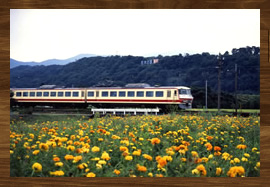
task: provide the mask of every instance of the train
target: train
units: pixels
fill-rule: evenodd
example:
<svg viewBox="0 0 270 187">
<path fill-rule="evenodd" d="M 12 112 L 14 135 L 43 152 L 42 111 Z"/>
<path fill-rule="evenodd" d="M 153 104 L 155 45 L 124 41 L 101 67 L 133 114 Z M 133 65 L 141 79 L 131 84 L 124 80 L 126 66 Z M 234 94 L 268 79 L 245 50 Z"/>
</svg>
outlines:
<svg viewBox="0 0 270 187">
<path fill-rule="evenodd" d="M 192 108 L 193 97 L 191 93 L 191 89 L 189 87 L 181 86 L 174 86 L 158 87 L 144 86 L 140 87 L 134 86 L 127 86 L 123 87 L 100 87 L 78 88 L 14 88 L 10 89 L 13 94 L 11 96 L 14 101 L 15 105 L 22 106 L 48 106 L 57 107 L 62 106 L 85 107 L 91 105 L 95 107 L 104 107 L 108 108 L 123 107 L 158 107 L 163 108 L 167 106 L 176 106 L 182 109 L 188 109 Z"/>
</svg>

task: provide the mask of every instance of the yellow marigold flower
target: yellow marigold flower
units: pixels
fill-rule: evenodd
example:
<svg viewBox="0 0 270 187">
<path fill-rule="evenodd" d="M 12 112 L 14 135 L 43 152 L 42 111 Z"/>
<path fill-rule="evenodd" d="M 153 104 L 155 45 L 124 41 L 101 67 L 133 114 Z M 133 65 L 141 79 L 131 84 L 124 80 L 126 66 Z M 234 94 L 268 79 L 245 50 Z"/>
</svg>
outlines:
<svg viewBox="0 0 270 187">
<path fill-rule="evenodd" d="M 247 159 L 248 158 L 251 156 L 247 153 L 244 153 L 244 155 Z"/>
<path fill-rule="evenodd" d="M 195 169 L 193 169 L 192 172 L 193 175 L 198 175 L 200 173 L 199 170 Z"/>
<path fill-rule="evenodd" d="M 12 150 L 10 150 L 10 154 L 13 154 L 15 152 Z"/>
<path fill-rule="evenodd" d="M 201 158 L 203 162 L 207 163 L 208 162 L 208 158 L 204 157 Z"/>
<path fill-rule="evenodd" d="M 75 150 L 75 147 L 71 145 L 68 145 L 67 148 L 67 150 L 71 151 Z"/>
<path fill-rule="evenodd" d="M 256 165 L 257 168 L 260 168 L 260 162 L 257 162 Z"/>
<path fill-rule="evenodd" d="M 222 154 L 222 159 L 226 160 L 230 160 L 230 154 L 226 152 Z"/>
<path fill-rule="evenodd" d="M 141 154 L 141 150 L 136 150 L 138 151 L 135 151 L 131 154 L 135 156 L 140 156 Z"/>
<path fill-rule="evenodd" d="M 98 164 L 105 165 L 107 162 L 104 160 L 100 160 L 99 159 Z"/>
<path fill-rule="evenodd" d="M 32 166 L 33 171 L 34 169 L 34 172 L 41 172 L 42 170 L 42 165 L 41 164 L 36 162 L 36 164 L 35 162 Z"/>
<path fill-rule="evenodd" d="M 148 160 L 151 161 L 152 161 L 152 157 L 150 155 L 144 154 L 143 153 L 143 157 Z"/>
<path fill-rule="evenodd" d="M 219 176 L 220 176 L 222 172 L 222 168 L 218 167 L 217 169 L 216 167 L 216 175 Z"/>
<path fill-rule="evenodd" d="M 234 158 L 234 162 L 236 163 L 240 163 L 240 160 L 238 158 Z"/>
<path fill-rule="evenodd" d="M 106 160 L 107 160 L 107 161 L 111 159 L 109 155 L 105 150 L 102 154 L 101 159 Z"/>
<path fill-rule="evenodd" d="M 102 165 L 97 163 L 96 165 L 97 169 L 102 169 Z"/>
<path fill-rule="evenodd" d="M 93 153 L 94 152 L 99 152 L 100 150 L 100 148 L 96 146 L 95 146 L 91 149 Z"/>
<path fill-rule="evenodd" d="M 98 138 L 98 141 L 103 141 L 105 139 L 102 138 Z"/>
<path fill-rule="evenodd" d="M 117 175 L 119 175 L 121 173 L 120 170 L 115 169 L 113 172 Z"/>
<path fill-rule="evenodd" d="M 160 139 L 158 138 L 152 138 L 151 140 L 151 144 L 155 145 L 160 143 Z"/>
<path fill-rule="evenodd" d="M 255 146 L 253 149 L 252 147 L 252 152 L 256 152 L 258 150 Z"/>
<path fill-rule="evenodd" d="M 143 138 L 139 138 L 139 141 L 143 141 L 145 139 Z"/>
<path fill-rule="evenodd" d="M 125 159 L 126 160 L 130 161 L 131 160 L 134 158 L 131 156 L 126 156 Z"/>
<path fill-rule="evenodd" d="M 95 176 L 97 175 L 92 172 L 89 173 L 85 176 L 88 177 L 97 177 Z"/>
<path fill-rule="evenodd" d="M 34 155 L 40 154 L 39 153 L 40 151 L 39 150 L 35 150 L 31 153 Z"/>
<path fill-rule="evenodd" d="M 195 151 L 191 151 L 192 157 L 198 157 L 198 153 Z"/>
<path fill-rule="evenodd" d="M 60 170 L 61 171 L 50 172 L 50 175 L 59 176 L 63 176 L 64 174 L 64 172 Z"/>
<path fill-rule="evenodd" d="M 61 162 L 56 162 L 55 165 L 56 166 L 62 167 L 63 165 L 63 163 Z"/>
<path fill-rule="evenodd" d="M 120 139 L 120 137 L 116 135 L 112 135 L 112 137 L 110 138 L 115 139 Z"/>
<path fill-rule="evenodd" d="M 205 167 L 201 164 L 196 167 L 196 168 L 200 173 L 201 175 L 206 176 L 207 173 Z"/>
<path fill-rule="evenodd" d="M 181 158 L 182 163 L 183 162 L 186 162 L 186 158 Z"/>
<path fill-rule="evenodd" d="M 241 166 L 233 166 L 235 167 L 231 167 L 227 173 L 227 176 L 231 177 L 242 176 L 245 174 L 245 169 Z"/>
<path fill-rule="evenodd" d="M 49 147 L 48 145 L 44 143 L 40 143 L 39 146 L 40 150 L 44 151 L 48 151 Z"/>
<path fill-rule="evenodd" d="M 241 160 L 244 162 L 247 162 L 248 160 L 248 159 L 244 157 L 243 156 Z"/>
<path fill-rule="evenodd" d="M 148 169 L 144 166 L 137 165 L 137 170 L 142 172 L 146 172 L 147 170 Z"/>
<path fill-rule="evenodd" d="M 153 177 L 153 173 L 148 173 L 149 178 L 150 177 Z"/>
<path fill-rule="evenodd" d="M 208 159 L 212 159 L 213 158 L 213 154 L 210 154 L 208 157 Z"/>
<path fill-rule="evenodd" d="M 235 163 L 233 159 L 232 161 L 231 159 L 230 164 L 234 164 Z"/>
<path fill-rule="evenodd" d="M 34 134 L 29 134 L 30 138 L 33 139 L 34 139 Z"/>
<path fill-rule="evenodd" d="M 242 144 L 239 144 L 239 146 L 238 144 L 236 148 L 241 150 L 242 148 L 242 150 L 247 148 L 247 146 Z"/>
<path fill-rule="evenodd" d="M 169 161 L 169 162 L 173 160 L 171 156 L 164 156 L 163 158 L 167 160 L 165 161 Z"/>
<path fill-rule="evenodd" d="M 74 156 L 72 155 L 66 155 L 65 158 L 65 160 L 73 160 L 74 158 Z"/>
<path fill-rule="evenodd" d="M 101 159 L 97 157 L 90 159 L 94 161 L 99 161 Z"/>
</svg>

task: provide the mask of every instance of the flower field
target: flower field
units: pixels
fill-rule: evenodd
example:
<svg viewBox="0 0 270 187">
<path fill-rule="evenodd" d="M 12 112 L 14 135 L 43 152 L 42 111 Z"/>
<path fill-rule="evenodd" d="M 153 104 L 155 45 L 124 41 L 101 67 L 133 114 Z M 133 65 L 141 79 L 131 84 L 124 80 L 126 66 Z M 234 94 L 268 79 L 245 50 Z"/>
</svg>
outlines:
<svg viewBox="0 0 270 187">
<path fill-rule="evenodd" d="M 111 116 L 89 119 L 83 117 L 79 119 L 65 116 L 65 120 L 51 121 L 44 121 L 38 120 L 34 121 L 21 119 L 11 120 L 10 127 L 10 176 L 56 177 L 54 176 L 76 177 L 199 177 L 253 177 L 260 176 L 260 118 L 256 116 L 246 118 L 240 117 L 201 115 L 177 115 L 173 114 L 158 116 L 129 116 L 123 117 Z"/>
</svg>

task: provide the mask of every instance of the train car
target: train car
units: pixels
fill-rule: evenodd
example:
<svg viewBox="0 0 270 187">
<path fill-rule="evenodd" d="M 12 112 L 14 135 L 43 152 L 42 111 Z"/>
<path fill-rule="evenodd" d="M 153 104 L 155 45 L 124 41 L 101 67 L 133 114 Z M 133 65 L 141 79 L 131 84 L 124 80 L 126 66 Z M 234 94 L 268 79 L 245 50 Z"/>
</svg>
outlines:
<svg viewBox="0 0 270 187">
<path fill-rule="evenodd" d="M 193 98 L 191 94 L 190 88 L 182 86 L 173 86 L 171 87 L 107 87 L 79 88 L 65 88 L 43 89 L 12 89 L 14 94 L 13 98 L 17 104 L 22 105 L 50 105 L 54 106 L 65 105 L 73 105 L 87 107 L 85 106 L 92 105 L 98 107 L 107 107 L 111 108 L 116 107 L 159 107 L 163 108 L 169 105 L 178 105 L 179 108 L 186 109 L 192 108 L 192 104 Z"/>
<path fill-rule="evenodd" d="M 76 106 L 85 105 L 86 107 L 85 96 L 85 89 L 77 88 L 67 88 L 61 89 L 63 88 L 50 89 L 22 88 L 19 88 L 15 89 L 11 89 L 13 93 L 13 98 L 16 104 L 24 106 L 35 106 L 39 105 L 56 106 L 65 106 L 72 105 Z"/>
<path fill-rule="evenodd" d="M 108 107 L 113 106 L 119 106 L 123 105 L 130 106 L 136 106 L 140 105 L 147 106 L 158 106 L 163 108 L 166 105 L 177 105 L 183 109 L 187 109 L 192 108 L 192 104 L 193 98 L 191 94 L 190 88 L 181 86 L 182 87 L 156 87 L 134 88 L 92 88 L 86 90 L 86 99 L 87 103 L 92 104 L 102 104 Z"/>
</svg>

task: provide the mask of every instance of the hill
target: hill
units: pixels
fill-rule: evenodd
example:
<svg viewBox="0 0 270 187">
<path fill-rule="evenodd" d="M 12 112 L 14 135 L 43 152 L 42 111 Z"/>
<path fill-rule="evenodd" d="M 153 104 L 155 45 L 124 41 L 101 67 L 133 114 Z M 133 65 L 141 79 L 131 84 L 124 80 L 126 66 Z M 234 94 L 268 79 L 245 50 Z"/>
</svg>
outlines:
<svg viewBox="0 0 270 187">
<path fill-rule="evenodd" d="M 10 58 L 10 69 L 19 66 L 24 66 L 22 65 L 33 66 L 38 66 L 42 65 L 46 66 L 51 65 L 65 65 L 71 62 L 73 62 L 84 57 L 90 57 L 95 56 L 97 55 L 89 54 L 79 54 L 81 55 L 77 55 L 77 56 L 62 60 L 56 59 L 51 59 L 40 62 L 24 62 L 20 61 Z"/>
</svg>

